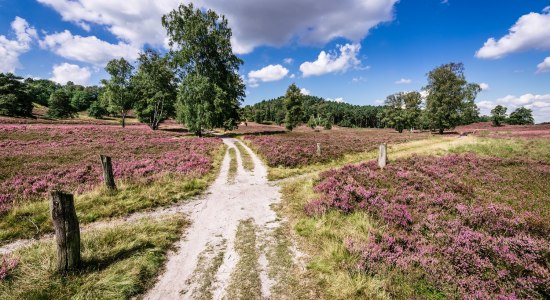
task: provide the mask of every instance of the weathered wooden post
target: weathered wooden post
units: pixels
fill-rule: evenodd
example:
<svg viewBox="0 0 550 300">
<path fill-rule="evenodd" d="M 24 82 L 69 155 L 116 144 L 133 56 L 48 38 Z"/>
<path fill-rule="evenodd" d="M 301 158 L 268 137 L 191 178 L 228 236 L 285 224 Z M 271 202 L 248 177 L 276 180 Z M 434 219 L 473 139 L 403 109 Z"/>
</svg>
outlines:
<svg viewBox="0 0 550 300">
<path fill-rule="evenodd" d="M 65 272 L 77 269 L 80 265 L 81 260 L 80 247 L 80 233 L 79 224 L 74 205 L 74 196 L 71 194 L 56 190 L 50 191 L 50 207 L 52 220 L 55 232 L 55 239 L 57 246 L 57 270 L 60 272 Z"/>
<path fill-rule="evenodd" d="M 317 143 L 317 150 L 316 152 L 317 156 L 321 156 L 321 143 Z"/>
<path fill-rule="evenodd" d="M 105 184 L 109 190 L 116 190 L 116 187 L 113 174 L 113 170 L 112 166 L 111 157 L 100 155 L 101 162 L 103 170 L 103 175 Z"/>
<path fill-rule="evenodd" d="M 386 166 L 387 162 L 387 145 L 386 143 L 379 145 L 379 149 L 378 164 L 381 169 L 382 169 Z"/>
</svg>

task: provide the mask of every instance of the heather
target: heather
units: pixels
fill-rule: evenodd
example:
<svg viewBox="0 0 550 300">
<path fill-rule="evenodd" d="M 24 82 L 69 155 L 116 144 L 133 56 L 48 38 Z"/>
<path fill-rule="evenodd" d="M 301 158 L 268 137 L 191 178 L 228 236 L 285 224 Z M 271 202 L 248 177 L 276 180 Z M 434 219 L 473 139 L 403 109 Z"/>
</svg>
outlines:
<svg viewBox="0 0 550 300">
<path fill-rule="evenodd" d="M 16 258 L 8 257 L 7 255 L 3 255 L 0 259 L 0 281 L 7 277 L 17 266 L 19 264 L 19 260 Z"/>
<path fill-rule="evenodd" d="M 548 297 L 550 293 L 549 251 L 550 219 L 550 165 L 541 162 L 479 157 L 472 154 L 438 157 L 413 157 L 392 162 L 381 172 L 373 161 L 323 172 L 313 188 L 318 196 L 304 206 L 306 214 L 320 218 L 335 211 L 354 218 L 360 213 L 367 214 L 372 221 L 366 235 L 348 233 L 341 241 L 349 259 L 342 259 L 339 267 L 351 273 L 385 279 L 385 288 L 394 298 L 431 297 L 476 299 L 536 299 Z"/>
<path fill-rule="evenodd" d="M 243 138 L 250 142 L 252 146 L 267 162 L 270 167 L 287 167 L 294 168 L 312 164 L 323 163 L 340 158 L 347 154 L 362 152 L 376 149 L 382 143 L 399 143 L 426 138 L 429 134 L 419 133 L 397 133 L 392 130 L 370 129 L 351 129 L 335 128 L 331 130 L 316 131 L 300 128 L 300 130 L 288 133 L 265 136 L 256 136 L 248 135 Z M 317 143 L 321 143 L 321 154 L 317 155 Z"/>
<path fill-rule="evenodd" d="M 114 174 L 117 180 L 147 184 L 167 174 L 178 174 L 190 179 L 203 177 L 212 170 L 213 161 L 212 157 L 221 144 L 218 139 L 208 138 L 201 139 L 180 137 L 177 133 L 162 131 L 152 131 L 144 126 L 134 126 L 124 129 L 113 126 L 69 125 L 0 125 L 0 212 L 5 212 L 15 203 L 42 200 L 49 189 L 59 188 L 79 193 L 93 189 L 102 181 L 101 166 L 99 162 L 99 154 L 110 155 L 113 159 Z"/>
<path fill-rule="evenodd" d="M 533 139 L 550 139 L 550 124 L 528 125 L 512 125 L 506 124 L 497 127 L 493 126 L 491 122 L 481 122 L 460 126 L 455 129 L 455 131 L 461 134 L 473 134 L 479 136 L 510 139 L 512 138 Z"/>
</svg>

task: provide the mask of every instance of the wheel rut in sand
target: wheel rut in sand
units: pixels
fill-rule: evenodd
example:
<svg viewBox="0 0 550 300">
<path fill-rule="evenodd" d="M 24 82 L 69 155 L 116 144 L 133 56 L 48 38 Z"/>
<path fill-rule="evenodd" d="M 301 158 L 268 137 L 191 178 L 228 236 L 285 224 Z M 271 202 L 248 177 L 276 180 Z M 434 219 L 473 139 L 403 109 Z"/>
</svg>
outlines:
<svg viewBox="0 0 550 300">
<path fill-rule="evenodd" d="M 143 299 L 201 299 L 205 296 L 211 299 L 231 299 L 244 293 L 237 281 L 247 281 L 246 285 L 253 288 L 251 299 L 270 298 L 269 292 L 273 283 L 267 276 L 269 263 L 266 259 L 266 247 L 262 246 L 262 236 L 268 235 L 281 225 L 271 206 L 280 200 L 279 187 L 268 182 L 266 168 L 260 159 L 246 146 L 235 139 L 223 138 L 224 143 L 237 153 L 237 171 L 230 185 L 228 181 L 231 161 L 229 151 L 225 154 L 219 176 L 208 190 L 206 195 L 189 214 L 192 224 L 183 238 L 177 244 L 177 251 L 169 254 L 164 273 L 159 277 L 155 286 L 144 295 Z"/>
</svg>

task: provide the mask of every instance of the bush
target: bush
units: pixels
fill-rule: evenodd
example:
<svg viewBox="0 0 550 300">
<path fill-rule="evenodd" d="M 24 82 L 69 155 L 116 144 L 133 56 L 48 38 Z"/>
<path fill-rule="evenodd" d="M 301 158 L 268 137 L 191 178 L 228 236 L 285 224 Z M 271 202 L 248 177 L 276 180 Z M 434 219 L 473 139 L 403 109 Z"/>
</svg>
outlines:
<svg viewBox="0 0 550 300">
<path fill-rule="evenodd" d="M 48 114 L 49 117 L 57 119 L 61 118 L 74 117 L 74 109 L 71 105 L 71 102 L 68 94 L 63 90 L 58 90 L 51 94 L 48 104 L 49 109 Z"/>
<path fill-rule="evenodd" d="M 88 115 L 96 119 L 101 119 L 109 113 L 105 107 L 101 105 L 102 104 L 98 101 L 94 101 L 90 106 L 87 111 Z"/>
<path fill-rule="evenodd" d="M 32 116 L 32 111 L 33 107 L 32 102 L 32 98 L 27 93 L 24 84 L 19 80 L 23 79 L 10 73 L 6 74 L 0 73 L 0 115 L 11 116 Z"/>
</svg>

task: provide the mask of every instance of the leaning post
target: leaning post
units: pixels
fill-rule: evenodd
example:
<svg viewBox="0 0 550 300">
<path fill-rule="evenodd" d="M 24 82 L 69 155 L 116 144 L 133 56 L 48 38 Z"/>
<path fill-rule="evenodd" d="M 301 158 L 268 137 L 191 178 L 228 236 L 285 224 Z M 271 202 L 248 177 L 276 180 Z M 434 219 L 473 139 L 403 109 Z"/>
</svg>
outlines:
<svg viewBox="0 0 550 300">
<path fill-rule="evenodd" d="M 381 169 L 382 169 L 386 166 L 387 162 L 387 144 L 385 143 L 379 146 L 378 164 Z"/>
<path fill-rule="evenodd" d="M 111 157 L 100 155 L 100 156 L 103 172 L 104 181 L 106 186 L 109 190 L 116 190 L 116 187 L 114 179 L 112 164 Z"/>
<path fill-rule="evenodd" d="M 69 271 L 78 269 L 81 263 L 80 242 L 80 233 L 79 224 L 74 205 L 74 198 L 72 194 L 66 193 L 58 190 L 54 190 L 50 192 L 50 208 L 51 216 L 55 233 L 55 239 L 57 247 L 57 271 L 64 273 Z"/>
</svg>

